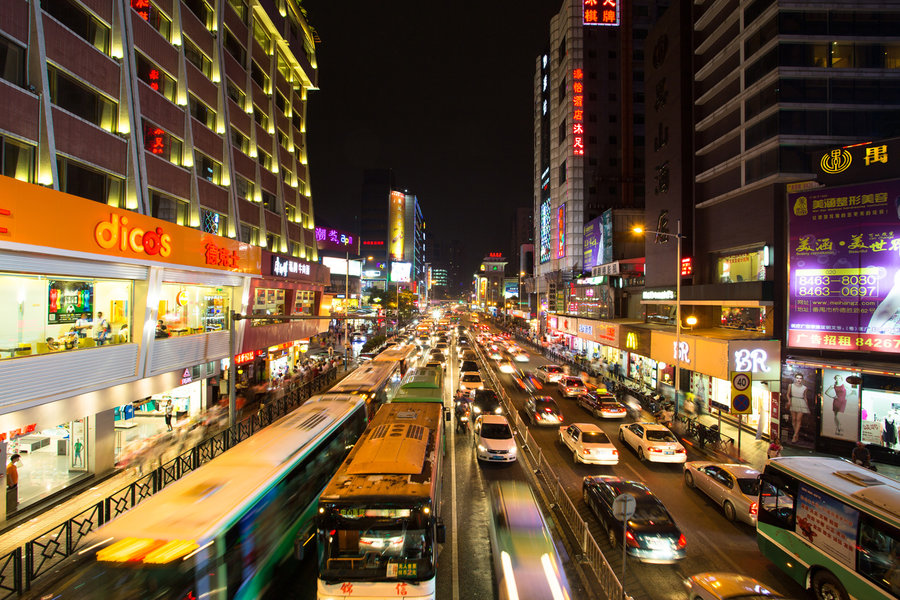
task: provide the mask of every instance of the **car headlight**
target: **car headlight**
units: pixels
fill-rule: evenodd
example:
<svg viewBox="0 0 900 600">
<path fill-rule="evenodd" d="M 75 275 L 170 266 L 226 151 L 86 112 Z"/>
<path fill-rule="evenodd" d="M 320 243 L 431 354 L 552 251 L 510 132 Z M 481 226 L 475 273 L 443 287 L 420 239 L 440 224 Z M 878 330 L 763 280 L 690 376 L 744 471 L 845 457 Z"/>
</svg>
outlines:
<svg viewBox="0 0 900 600">
<path fill-rule="evenodd" d="M 485 446 L 479 443 L 477 447 L 480 452 L 486 452 L 486 450 L 487 450 Z"/>
<path fill-rule="evenodd" d="M 482 412 L 480 407 L 476 406 L 475 405 L 472 409 L 474 413 L 479 414 Z"/>
<path fill-rule="evenodd" d="M 502 410 L 502 407 L 499 407 L 494 410 L 495 415 L 496 414 L 501 414 Z"/>
<path fill-rule="evenodd" d="M 514 455 L 517 453 L 517 448 L 518 447 L 514 446 L 509 450 L 509 454 Z"/>
<path fill-rule="evenodd" d="M 478 386 L 479 391 L 480 390 L 482 390 L 485 388 L 483 387 L 485 386 L 482 385 Z"/>
</svg>

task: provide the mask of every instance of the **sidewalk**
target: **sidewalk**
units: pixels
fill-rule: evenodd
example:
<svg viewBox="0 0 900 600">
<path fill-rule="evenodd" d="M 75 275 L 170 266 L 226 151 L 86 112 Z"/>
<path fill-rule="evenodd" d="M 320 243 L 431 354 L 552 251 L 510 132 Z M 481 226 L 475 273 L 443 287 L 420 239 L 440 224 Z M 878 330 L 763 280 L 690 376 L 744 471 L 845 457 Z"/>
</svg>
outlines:
<svg viewBox="0 0 900 600">
<path fill-rule="evenodd" d="M 65 522 L 103 501 L 108 497 L 130 485 L 142 476 L 133 468 L 121 470 L 81 492 L 25 521 L 0 535 L 0 556 L 4 556 L 10 552 L 45 533 L 58 527 Z M 165 452 L 158 460 L 162 464 L 178 456 L 178 447 L 173 447 Z M 338 368 L 338 380 L 348 372 L 356 367 L 352 362 L 348 369 Z M 246 406 L 245 414 L 253 414 L 256 410 L 256 406 Z"/>
</svg>

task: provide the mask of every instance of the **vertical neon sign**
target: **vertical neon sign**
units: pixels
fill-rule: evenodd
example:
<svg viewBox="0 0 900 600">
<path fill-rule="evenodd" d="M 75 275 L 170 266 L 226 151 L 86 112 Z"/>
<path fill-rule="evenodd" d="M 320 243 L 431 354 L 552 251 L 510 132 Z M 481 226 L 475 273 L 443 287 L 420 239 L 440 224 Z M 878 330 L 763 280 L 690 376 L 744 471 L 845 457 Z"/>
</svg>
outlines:
<svg viewBox="0 0 900 600">
<path fill-rule="evenodd" d="M 558 243 L 557 247 L 556 258 L 561 258 L 565 257 L 566 229 L 566 213 L 565 209 L 566 205 L 562 204 L 558 209 L 557 219 L 558 237 Z"/>
<path fill-rule="evenodd" d="M 552 242 L 551 238 L 552 220 L 552 207 L 549 199 L 541 203 L 540 208 L 540 263 L 545 263 L 549 261 L 551 257 Z"/>
<path fill-rule="evenodd" d="M 573 141 L 573 152 L 575 156 L 584 156 L 584 97 L 583 70 L 579 68 L 573 70 L 573 132 L 574 136 Z"/>
</svg>

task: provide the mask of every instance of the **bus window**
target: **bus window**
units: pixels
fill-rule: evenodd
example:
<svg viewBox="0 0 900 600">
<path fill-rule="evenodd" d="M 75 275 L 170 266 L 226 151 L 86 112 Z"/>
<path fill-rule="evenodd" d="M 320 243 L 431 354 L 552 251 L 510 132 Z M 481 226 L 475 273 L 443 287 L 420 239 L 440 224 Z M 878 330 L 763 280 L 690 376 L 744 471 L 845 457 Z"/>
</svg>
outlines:
<svg viewBox="0 0 900 600">
<path fill-rule="evenodd" d="M 797 492 L 797 481 L 792 477 L 783 473 L 775 472 L 766 472 L 761 477 L 759 512 L 758 521 L 784 529 L 795 530 L 795 500 Z"/>
<path fill-rule="evenodd" d="M 858 552 L 858 572 L 874 583 L 896 596 L 900 595 L 900 531 L 883 522 L 879 521 L 868 515 L 863 515 L 859 533 Z"/>
</svg>

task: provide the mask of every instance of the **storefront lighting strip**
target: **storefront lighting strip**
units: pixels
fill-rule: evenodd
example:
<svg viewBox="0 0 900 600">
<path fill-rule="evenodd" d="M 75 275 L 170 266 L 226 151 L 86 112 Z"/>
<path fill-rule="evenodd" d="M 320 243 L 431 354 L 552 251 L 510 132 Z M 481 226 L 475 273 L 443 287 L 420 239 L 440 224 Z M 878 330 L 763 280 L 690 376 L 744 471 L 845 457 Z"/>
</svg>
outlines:
<svg viewBox="0 0 900 600">
<path fill-rule="evenodd" d="M 890 376 L 900 376 L 900 373 L 883 371 L 857 366 L 849 366 L 830 364 L 823 364 L 797 360 L 787 359 L 785 364 L 794 365 L 812 368 L 825 368 L 835 370 Z"/>
</svg>

